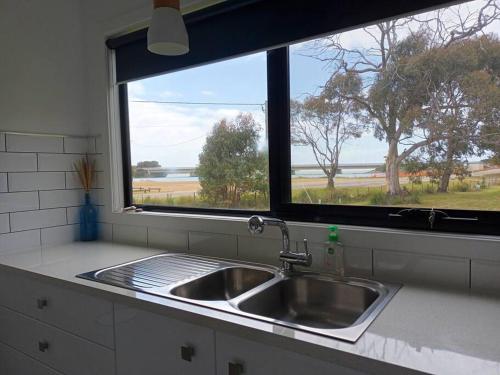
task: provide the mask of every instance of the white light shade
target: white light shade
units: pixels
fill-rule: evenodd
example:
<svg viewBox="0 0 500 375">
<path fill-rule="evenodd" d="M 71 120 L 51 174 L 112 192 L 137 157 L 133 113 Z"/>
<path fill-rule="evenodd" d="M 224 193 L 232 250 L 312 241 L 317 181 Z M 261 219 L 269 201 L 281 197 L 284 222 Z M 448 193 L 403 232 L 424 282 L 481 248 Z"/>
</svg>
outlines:
<svg viewBox="0 0 500 375">
<path fill-rule="evenodd" d="M 189 40 L 186 28 L 180 11 L 176 9 L 168 7 L 159 7 L 153 10 L 153 14 L 150 26 L 148 30 L 148 50 L 153 53 L 162 55 L 173 56 L 182 55 L 189 52 Z"/>
</svg>

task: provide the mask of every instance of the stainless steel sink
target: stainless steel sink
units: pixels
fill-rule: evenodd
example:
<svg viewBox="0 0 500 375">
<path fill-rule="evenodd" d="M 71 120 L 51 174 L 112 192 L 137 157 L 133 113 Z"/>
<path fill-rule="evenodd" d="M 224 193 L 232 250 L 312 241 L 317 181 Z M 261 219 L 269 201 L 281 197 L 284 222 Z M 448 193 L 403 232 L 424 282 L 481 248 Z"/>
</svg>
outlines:
<svg viewBox="0 0 500 375">
<path fill-rule="evenodd" d="M 189 299 L 210 301 L 215 300 L 230 300 L 248 291 L 273 278 L 274 274 L 268 271 L 246 267 L 231 267 L 217 271 L 184 284 L 175 288 L 170 291 L 172 295 Z"/>
<path fill-rule="evenodd" d="M 359 318 L 373 303 L 380 294 L 375 290 L 364 286 L 322 278 L 318 276 L 298 276 L 282 280 L 238 304 L 238 308 L 242 311 L 298 326 L 326 329 L 335 329 L 348 327 L 354 324 Z"/>
<path fill-rule="evenodd" d="M 79 277 L 202 306 L 250 318 L 242 320 L 242 324 L 250 325 L 253 319 L 321 335 L 355 342 L 369 326 L 398 290 L 399 286 L 379 283 L 375 281 L 351 278 L 337 279 L 326 275 L 298 273 L 285 274 L 275 267 L 264 265 L 180 254 L 162 254 L 144 259 L 79 275 Z"/>
</svg>

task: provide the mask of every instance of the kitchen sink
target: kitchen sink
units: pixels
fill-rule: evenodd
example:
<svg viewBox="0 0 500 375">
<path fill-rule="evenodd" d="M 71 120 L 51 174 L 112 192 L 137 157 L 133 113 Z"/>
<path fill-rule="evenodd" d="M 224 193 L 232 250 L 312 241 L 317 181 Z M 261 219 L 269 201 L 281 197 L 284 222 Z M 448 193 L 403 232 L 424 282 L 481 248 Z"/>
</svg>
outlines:
<svg viewBox="0 0 500 375">
<path fill-rule="evenodd" d="M 240 303 L 238 307 L 241 311 L 269 318 L 296 326 L 330 329 L 346 328 L 354 324 L 360 317 L 376 300 L 379 294 L 375 289 L 350 282 L 334 280 L 317 276 L 297 276 L 282 280 L 256 294 Z"/>
<path fill-rule="evenodd" d="M 273 272 L 247 267 L 230 267 L 212 273 L 189 282 L 177 287 L 170 291 L 172 295 L 189 299 L 198 300 L 230 300 L 250 290 L 267 281 L 271 280 L 274 276 Z"/>
<path fill-rule="evenodd" d="M 240 319 L 241 324 L 252 326 L 252 321 L 262 321 L 311 333 L 353 342 L 359 338 L 396 293 L 399 286 L 364 279 L 348 278 L 338 279 L 332 276 L 299 272 L 284 272 L 273 266 L 182 254 L 161 254 L 155 256 L 79 275 L 78 277 L 126 288 L 149 294 L 168 298 L 237 315 L 248 319 Z"/>
</svg>

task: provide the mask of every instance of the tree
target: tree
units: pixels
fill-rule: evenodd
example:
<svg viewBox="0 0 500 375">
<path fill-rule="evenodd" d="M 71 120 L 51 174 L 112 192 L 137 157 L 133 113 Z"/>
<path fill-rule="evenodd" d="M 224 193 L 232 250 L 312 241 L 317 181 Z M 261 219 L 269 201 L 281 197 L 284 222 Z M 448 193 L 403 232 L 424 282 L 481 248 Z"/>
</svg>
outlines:
<svg viewBox="0 0 500 375">
<path fill-rule="evenodd" d="M 202 189 L 201 194 L 211 202 L 215 204 L 226 204 L 232 207 L 237 207 L 244 192 L 262 192 L 267 190 L 266 156 L 258 150 L 259 132 L 261 128 L 250 113 L 241 113 L 233 120 L 223 119 L 216 123 L 207 139 L 202 151 L 199 156 L 199 164 L 197 171 Z"/>
<path fill-rule="evenodd" d="M 428 132 L 433 131 L 424 115 L 429 115 L 429 111 L 422 113 L 422 107 L 427 100 L 427 85 L 432 77 L 424 72 L 417 77 L 408 60 L 430 48 L 440 47 L 444 49 L 478 34 L 498 18 L 500 13 L 498 0 L 487 0 L 479 10 L 473 11 L 452 10 L 445 8 L 437 12 L 432 17 L 422 16 L 408 17 L 397 20 L 386 21 L 363 29 L 366 39 L 372 42 L 368 47 L 349 47 L 342 39 L 342 33 L 320 39 L 316 44 L 312 56 L 326 63 L 332 70 L 332 75 L 352 73 L 359 74 L 363 82 L 363 89 L 360 94 L 350 98 L 359 103 L 367 113 L 377 138 L 386 141 L 388 148 L 386 159 L 386 179 L 389 193 L 393 195 L 400 194 L 399 169 L 404 160 L 434 140 L 436 135 Z"/>
<path fill-rule="evenodd" d="M 360 105 L 348 97 L 359 96 L 361 89 L 361 81 L 357 74 L 350 73 L 335 75 L 325 86 L 319 96 L 308 96 L 301 102 L 292 100 L 291 107 L 291 122 L 292 144 L 310 147 L 317 163 L 328 178 L 328 188 L 334 189 L 334 179 L 338 169 L 340 153 L 345 142 L 350 139 L 360 137 L 366 128 L 357 121 L 361 115 Z"/>
<path fill-rule="evenodd" d="M 489 58 L 483 58 L 485 53 L 489 55 L 495 50 L 500 51 L 500 43 L 496 37 L 484 36 L 480 38 L 472 38 L 455 43 L 446 47 L 433 48 L 412 61 L 413 65 L 428 72 L 431 77 L 428 86 L 428 101 L 423 112 L 428 112 L 428 126 L 433 128 L 434 137 L 425 148 L 434 175 L 439 182 L 438 192 L 446 192 L 452 175 L 461 176 L 467 175 L 468 158 L 474 155 L 482 156 L 488 148 L 485 144 L 486 139 L 485 134 L 491 134 L 491 129 L 498 128 L 500 97 L 500 87 L 488 64 Z"/>
</svg>

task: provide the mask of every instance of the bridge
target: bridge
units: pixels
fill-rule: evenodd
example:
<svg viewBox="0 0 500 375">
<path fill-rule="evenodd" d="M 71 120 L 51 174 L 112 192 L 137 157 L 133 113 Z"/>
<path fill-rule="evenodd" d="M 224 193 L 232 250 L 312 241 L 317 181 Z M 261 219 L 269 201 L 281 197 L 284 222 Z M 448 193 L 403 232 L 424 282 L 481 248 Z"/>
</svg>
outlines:
<svg viewBox="0 0 500 375">
<path fill-rule="evenodd" d="M 196 176 L 196 167 L 155 167 L 151 168 L 140 168 L 144 170 L 149 177 L 165 177 L 172 174 L 188 174 L 191 176 Z M 339 172 L 343 169 L 364 170 L 374 170 L 382 167 L 385 165 L 382 163 L 348 163 L 344 164 L 340 164 L 338 167 Z M 297 164 L 291 166 L 292 174 L 295 174 L 296 171 L 305 171 L 322 170 L 317 164 Z"/>
</svg>

